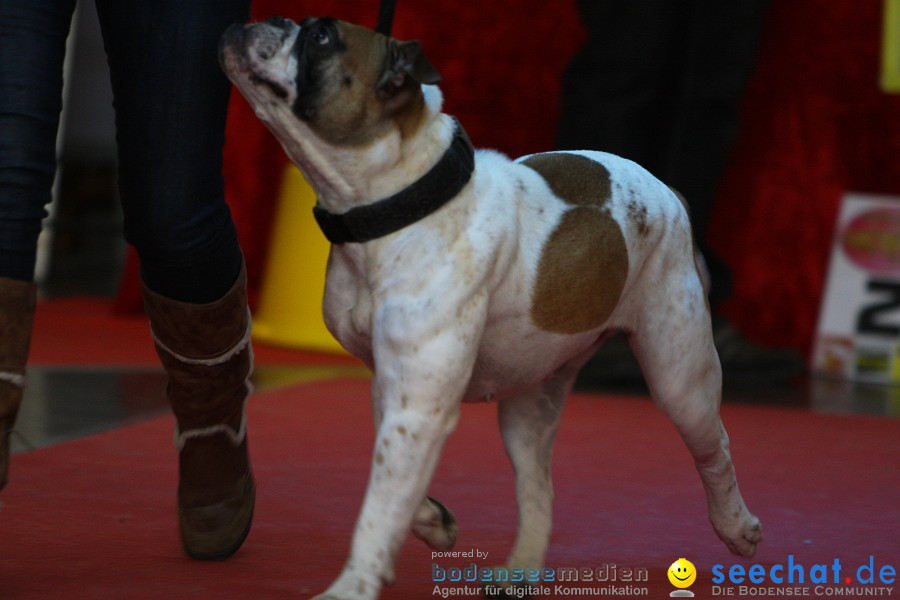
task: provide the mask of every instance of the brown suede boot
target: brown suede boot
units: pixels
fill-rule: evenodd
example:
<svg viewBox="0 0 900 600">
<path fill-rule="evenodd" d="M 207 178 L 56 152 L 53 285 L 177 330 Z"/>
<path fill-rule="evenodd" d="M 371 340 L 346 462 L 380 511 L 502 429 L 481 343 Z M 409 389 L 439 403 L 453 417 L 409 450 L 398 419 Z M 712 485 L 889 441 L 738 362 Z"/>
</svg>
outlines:
<svg viewBox="0 0 900 600">
<path fill-rule="evenodd" d="M 192 304 L 174 301 L 156 294 L 142 284 L 142 292 L 157 351 L 169 377 L 167 393 L 177 420 L 176 447 L 180 450 L 178 501 L 180 529 L 183 544 L 188 556 L 202 560 L 222 560 L 236 552 L 248 534 L 251 525 L 255 498 L 255 489 L 247 449 L 245 403 L 250 392 L 249 376 L 252 370 L 252 351 L 250 343 L 250 318 L 247 303 L 246 273 L 243 267 L 237 281 L 226 295 L 211 304 Z"/>
<path fill-rule="evenodd" d="M 4 487 L 8 478 L 8 468 L 10 449 L 9 435 L 14 425 L 20 404 L 25 383 L 25 367 L 29 350 L 35 308 L 36 288 L 34 283 L 4 278 L 0 278 L 0 490 Z"/>
</svg>

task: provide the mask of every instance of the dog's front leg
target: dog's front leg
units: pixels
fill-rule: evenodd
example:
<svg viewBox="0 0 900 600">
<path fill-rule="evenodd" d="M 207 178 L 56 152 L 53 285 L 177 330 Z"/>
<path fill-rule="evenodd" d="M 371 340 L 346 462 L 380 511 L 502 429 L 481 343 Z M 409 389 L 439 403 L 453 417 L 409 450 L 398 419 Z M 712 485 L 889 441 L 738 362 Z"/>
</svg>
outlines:
<svg viewBox="0 0 900 600">
<path fill-rule="evenodd" d="M 452 512 L 436 499 L 430 497 L 426 497 L 416 512 L 411 526 L 413 535 L 425 542 L 432 549 L 441 551 L 451 549 L 455 543 L 458 531 L 456 520 Z M 380 399 L 373 392 L 373 408 L 376 435 L 380 428 L 382 419 Z"/>
<path fill-rule="evenodd" d="M 415 407 L 397 410 L 386 410 L 377 434 L 369 482 L 363 505 L 354 530 L 350 556 L 340 576 L 321 598 L 331 600 L 367 600 L 377 598 L 382 585 L 393 583 L 395 557 L 409 529 L 416 511 L 421 507 L 444 442 L 455 426 L 459 412 L 459 398 L 457 394 L 448 398 L 432 396 L 428 401 L 417 401 Z M 405 393 L 398 390 L 389 394 L 404 397 Z M 377 374 L 373 386 L 381 385 Z"/>
<path fill-rule="evenodd" d="M 452 310 L 445 320 L 434 319 L 435 315 L 410 315 L 408 309 L 381 310 L 383 321 L 376 321 L 374 341 L 376 371 L 373 381 L 373 398 L 381 415 L 375 445 L 368 488 L 355 528 L 349 558 L 340 576 L 319 600 L 372 600 L 377 598 L 382 585 L 392 583 L 396 555 L 425 496 L 443 445 L 458 420 L 460 401 L 469 381 L 484 320 L 484 300 L 474 299 L 458 311 Z M 459 314 L 474 317 L 457 321 Z"/>
</svg>

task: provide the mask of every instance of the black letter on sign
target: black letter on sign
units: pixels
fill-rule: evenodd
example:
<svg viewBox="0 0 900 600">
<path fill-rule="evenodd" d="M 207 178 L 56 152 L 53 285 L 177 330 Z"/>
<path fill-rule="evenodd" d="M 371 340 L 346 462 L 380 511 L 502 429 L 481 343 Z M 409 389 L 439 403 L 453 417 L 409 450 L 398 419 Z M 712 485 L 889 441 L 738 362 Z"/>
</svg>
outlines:
<svg viewBox="0 0 900 600">
<path fill-rule="evenodd" d="M 867 283 L 867 290 L 871 292 L 879 292 L 887 295 L 886 301 L 866 306 L 860 311 L 857 321 L 857 331 L 860 333 L 896 337 L 900 336 L 900 325 L 886 322 L 877 318 L 884 313 L 896 309 L 900 309 L 900 283 L 872 280 Z"/>
</svg>

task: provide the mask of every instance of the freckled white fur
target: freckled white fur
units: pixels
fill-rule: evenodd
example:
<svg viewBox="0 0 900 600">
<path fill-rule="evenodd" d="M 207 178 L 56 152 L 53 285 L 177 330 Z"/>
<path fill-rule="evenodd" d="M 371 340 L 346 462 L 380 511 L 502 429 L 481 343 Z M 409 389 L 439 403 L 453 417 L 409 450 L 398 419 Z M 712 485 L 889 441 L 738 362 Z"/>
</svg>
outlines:
<svg viewBox="0 0 900 600">
<path fill-rule="evenodd" d="M 327 326 L 343 345 L 373 369 L 372 393 L 377 433 L 370 480 L 354 532 L 350 556 L 342 573 L 320 599 L 375 599 L 383 585 L 394 581 L 393 561 L 410 527 L 434 548 L 444 548 L 456 538 L 455 525 L 442 532 L 439 509 L 424 499 L 444 442 L 457 424 L 460 401 L 499 400 L 501 435 L 515 469 L 519 517 L 518 537 L 505 565 L 511 568 L 541 567 L 547 550 L 552 516 L 551 449 L 565 399 L 577 372 L 609 329 L 625 329 L 645 372 L 653 397 L 672 419 L 693 456 L 707 494 L 710 520 L 731 551 L 752 556 L 759 538 L 759 522 L 747 510 L 739 494 L 718 409 L 721 378 L 704 291 L 696 270 L 688 217 L 674 193 L 638 165 L 606 153 L 580 152 L 610 171 L 612 196 L 606 207 L 623 232 L 628 252 L 628 273 L 620 301 L 606 324 L 574 335 L 550 333 L 537 328 L 530 318 L 533 288 L 544 243 L 570 206 L 554 195 L 539 173 L 493 151 L 478 151 L 473 178 L 454 200 L 419 222 L 370 243 L 333 246 L 329 261 L 324 304 Z M 423 125 L 411 138 L 401 139 L 396 129 L 365 148 L 333 147 L 320 139 L 287 108 L 241 78 L 241 65 L 227 70 L 316 189 L 321 205 L 336 213 L 396 193 L 426 172 L 446 150 L 452 136 L 452 121 L 440 112 L 441 96 L 437 87 L 423 87 L 427 110 Z M 647 208 L 645 236 L 640 234 L 627 206 L 635 199 Z"/>
</svg>

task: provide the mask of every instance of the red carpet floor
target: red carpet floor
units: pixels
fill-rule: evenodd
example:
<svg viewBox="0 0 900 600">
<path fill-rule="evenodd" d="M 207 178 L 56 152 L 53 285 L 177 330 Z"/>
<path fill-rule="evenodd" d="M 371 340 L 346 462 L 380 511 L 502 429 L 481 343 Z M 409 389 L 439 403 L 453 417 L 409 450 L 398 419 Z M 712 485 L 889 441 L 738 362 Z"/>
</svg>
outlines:
<svg viewBox="0 0 900 600">
<path fill-rule="evenodd" d="M 307 598 L 324 588 L 340 569 L 365 485 L 372 440 L 367 380 L 346 379 L 293 386 L 256 395 L 250 406 L 250 443 L 259 486 L 255 525 L 243 549 L 227 562 L 209 564 L 194 562 L 182 556 L 174 522 L 175 452 L 171 443 L 172 419 L 165 418 L 13 457 L 14 480 L 0 496 L 0 598 Z M 849 569 L 869 562 L 900 567 L 900 424 L 897 420 L 818 415 L 798 410 L 736 406 L 723 408 L 745 499 L 764 524 L 765 541 L 755 559 L 743 562 L 728 554 L 707 523 L 703 495 L 686 451 L 665 417 L 643 398 L 577 396 L 567 409 L 555 455 L 556 525 L 548 567 L 598 568 L 606 564 L 649 569 L 648 597 L 669 597 L 664 572 L 677 557 L 688 557 L 702 574 L 692 588 L 698 597 L 710 597 L 710 572 L 715 564 L 785 564 L 793 554 L 795 563 L 831 565 L 836 558 Z M 431 492 L 455 512 L 461 526 L 457 549 L 490 553 L 482 565 L 500 563 L 512 540 L 515 521 L 512 479 L 495 427 L 495 408 L 490 405 L 469 405 L 446 450 Z M 383 594 L 385 599 L 412 600 L 433 597 L 430 550 L 413 538 L 404 547 L 398 568 L 398 583 Z M 470 559 L 435 559 L 442 568 L 469 565 Z"/>
<path fill-rule="evenodd" d="M 37 307 L 29 360 L 30 365 L 70 365 L 137 366 L 158 366 L 159 362 L 154 350 L 149 331 L 148 319 L 144 316 L 120 315 L 113 313 L 113 301 L 107 298 L 93 297 L 66 297 L 40 301 Z M 255 344 L 254 354 L 257 365 L 287 364 L 360 364 L 349 356 L 332 356 Z"/>
</svg>

